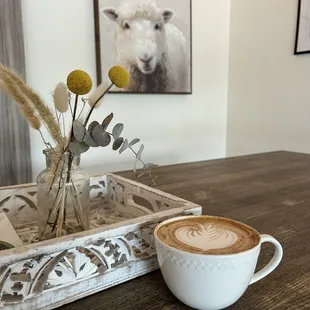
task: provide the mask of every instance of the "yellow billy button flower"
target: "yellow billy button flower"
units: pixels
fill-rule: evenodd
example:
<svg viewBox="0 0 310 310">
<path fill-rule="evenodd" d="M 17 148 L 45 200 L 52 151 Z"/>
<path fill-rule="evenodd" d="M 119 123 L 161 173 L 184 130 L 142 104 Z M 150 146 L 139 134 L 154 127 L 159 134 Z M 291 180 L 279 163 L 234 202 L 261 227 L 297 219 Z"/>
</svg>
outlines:
<svg viewBox="0 0 310 310">
<path fill-rule="evenodd" d="M 112 83 L 116 85 L 119 88 L 124 88 L 128 85 L 129 81 L 129 74 L 123 67 L 119 66 L 113 66 L 109 71 L 109 77 Z"/>
<path fill-rule="evenodd" d="M 90 91 L 92 87 L 92 80 L 90 76 L 84 71 L 80 70 L 74 70 L 68 75 L 67 80 L 67 85 L 69 90 L 73 93 L 77 95 L 84 95 L 90 92 Z"/>
</svg>

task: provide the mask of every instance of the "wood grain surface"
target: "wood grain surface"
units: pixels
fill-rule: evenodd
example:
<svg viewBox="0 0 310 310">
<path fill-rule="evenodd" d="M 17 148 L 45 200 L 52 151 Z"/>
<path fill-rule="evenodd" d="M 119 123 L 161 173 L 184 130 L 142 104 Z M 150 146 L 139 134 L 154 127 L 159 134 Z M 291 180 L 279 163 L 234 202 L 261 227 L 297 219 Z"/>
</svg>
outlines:
<svg viewBox="0 0 310 310">
<path fill-rule="evenodd" d="M 29 127 L 27 121 L 20 114 L 16 105 L 11 98 L 7 96 L 0 89 L 0 186 L 4 186 L 11 185 L 28 183 L 32 181 L 32 172 L 30 142 Z M 24 43 L 22 21 L 22 13 L 21 0 L 0 0 L 0 62 L 12 69 L 17 71 L 23 77 L 25 77 L 25 66 Z"/>
<path fill-rule="evenodd" d="M 158 188 L 203 206 L 204 214 L 217 215 L 228 217 L 239 220 L 252 226 L 262 233 L 271 234 L 279 240 L 284 250 L 284 257 L 282 263 L 273 273 L 257 283 L 250 286 L 241 299 L 228 309 L 261 310 L 310 309 L 310 159 L 310 155 L 285 152 L 270 153 L 210 161 L 185 164 L 163 167 L 156 169 L 159 175 Z M 160 272 L 160 270 L 59 308 L 63 310 L 106 309 L 153 309 L 174 310 L 189 309 L 175 298 L 167 288 Z M 271 245 L 263 245 L 257 269 L 261 268 L 272 258 L 273 250 Z M 132 179 L 132 171 L 120 174 Z"/>
</svg>

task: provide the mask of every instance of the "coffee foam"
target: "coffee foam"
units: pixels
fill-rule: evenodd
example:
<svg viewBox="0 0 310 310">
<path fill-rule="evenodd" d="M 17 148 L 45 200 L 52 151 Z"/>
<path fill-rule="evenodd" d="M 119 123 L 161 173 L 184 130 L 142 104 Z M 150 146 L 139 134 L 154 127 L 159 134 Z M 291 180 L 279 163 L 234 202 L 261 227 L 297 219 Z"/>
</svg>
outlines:
<svg viewBox="0 0 310 310">
<path fill-rule="evenodd" d="M 157 235 L 159 239 L 168 245 L 177 249 L 192 253 L 217 255 L 224 254 L 233 254 L 243 252 L 252 248 L 258 245 L 260 238 L 259 234 L 252 228 L 244 224 L 228 219 L 217 217 L 202 216 L 198 217 L 192 217 L 170 222 L 160 227 L 157 232 Z"/>
</svg>

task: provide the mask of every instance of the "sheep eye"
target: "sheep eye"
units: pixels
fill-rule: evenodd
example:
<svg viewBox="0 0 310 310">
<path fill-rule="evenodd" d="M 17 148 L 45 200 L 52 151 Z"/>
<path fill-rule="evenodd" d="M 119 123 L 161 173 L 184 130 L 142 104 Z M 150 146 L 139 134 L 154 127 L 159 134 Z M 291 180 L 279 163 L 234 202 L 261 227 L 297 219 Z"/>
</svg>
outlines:
<svg viewBox="0 0 310 310">
<path fill-rule="evenodd" d="M 130 27 L 128 23 L 126 22 L 124 25 L 124 29 L 128 29 L 126 30 L 130 29 Z"/>
<path fill-rule="evenodd" d="M 160 30 L 161 28 L 159 24 L 157 22 L 154 27 L 156 31 L 157 30 Z"/>
</svg>

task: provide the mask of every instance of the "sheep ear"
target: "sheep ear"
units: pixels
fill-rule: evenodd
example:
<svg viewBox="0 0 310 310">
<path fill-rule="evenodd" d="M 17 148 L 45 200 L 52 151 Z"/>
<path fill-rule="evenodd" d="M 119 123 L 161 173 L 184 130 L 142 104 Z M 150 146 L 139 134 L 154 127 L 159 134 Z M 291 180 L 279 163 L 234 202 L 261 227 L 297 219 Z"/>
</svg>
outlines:
<svg viewBox="0 0 310 310">
<path fill-rule="evenodd" d="M 174 11 L 173 11 L 169 9 L 165 9 L 163 12 L 163 16 L 165 23 L 167 23 L 171 22 L 175 15 Z"/>
<path fill-rule="evenodd" d="M 114 22 L 118 19 L 119 15 L 117 11 L 115 9 L 111 8 L 103 8 L 105 9 L 101 9 L 101 12 L 105 17 Z"/>
</svg>

